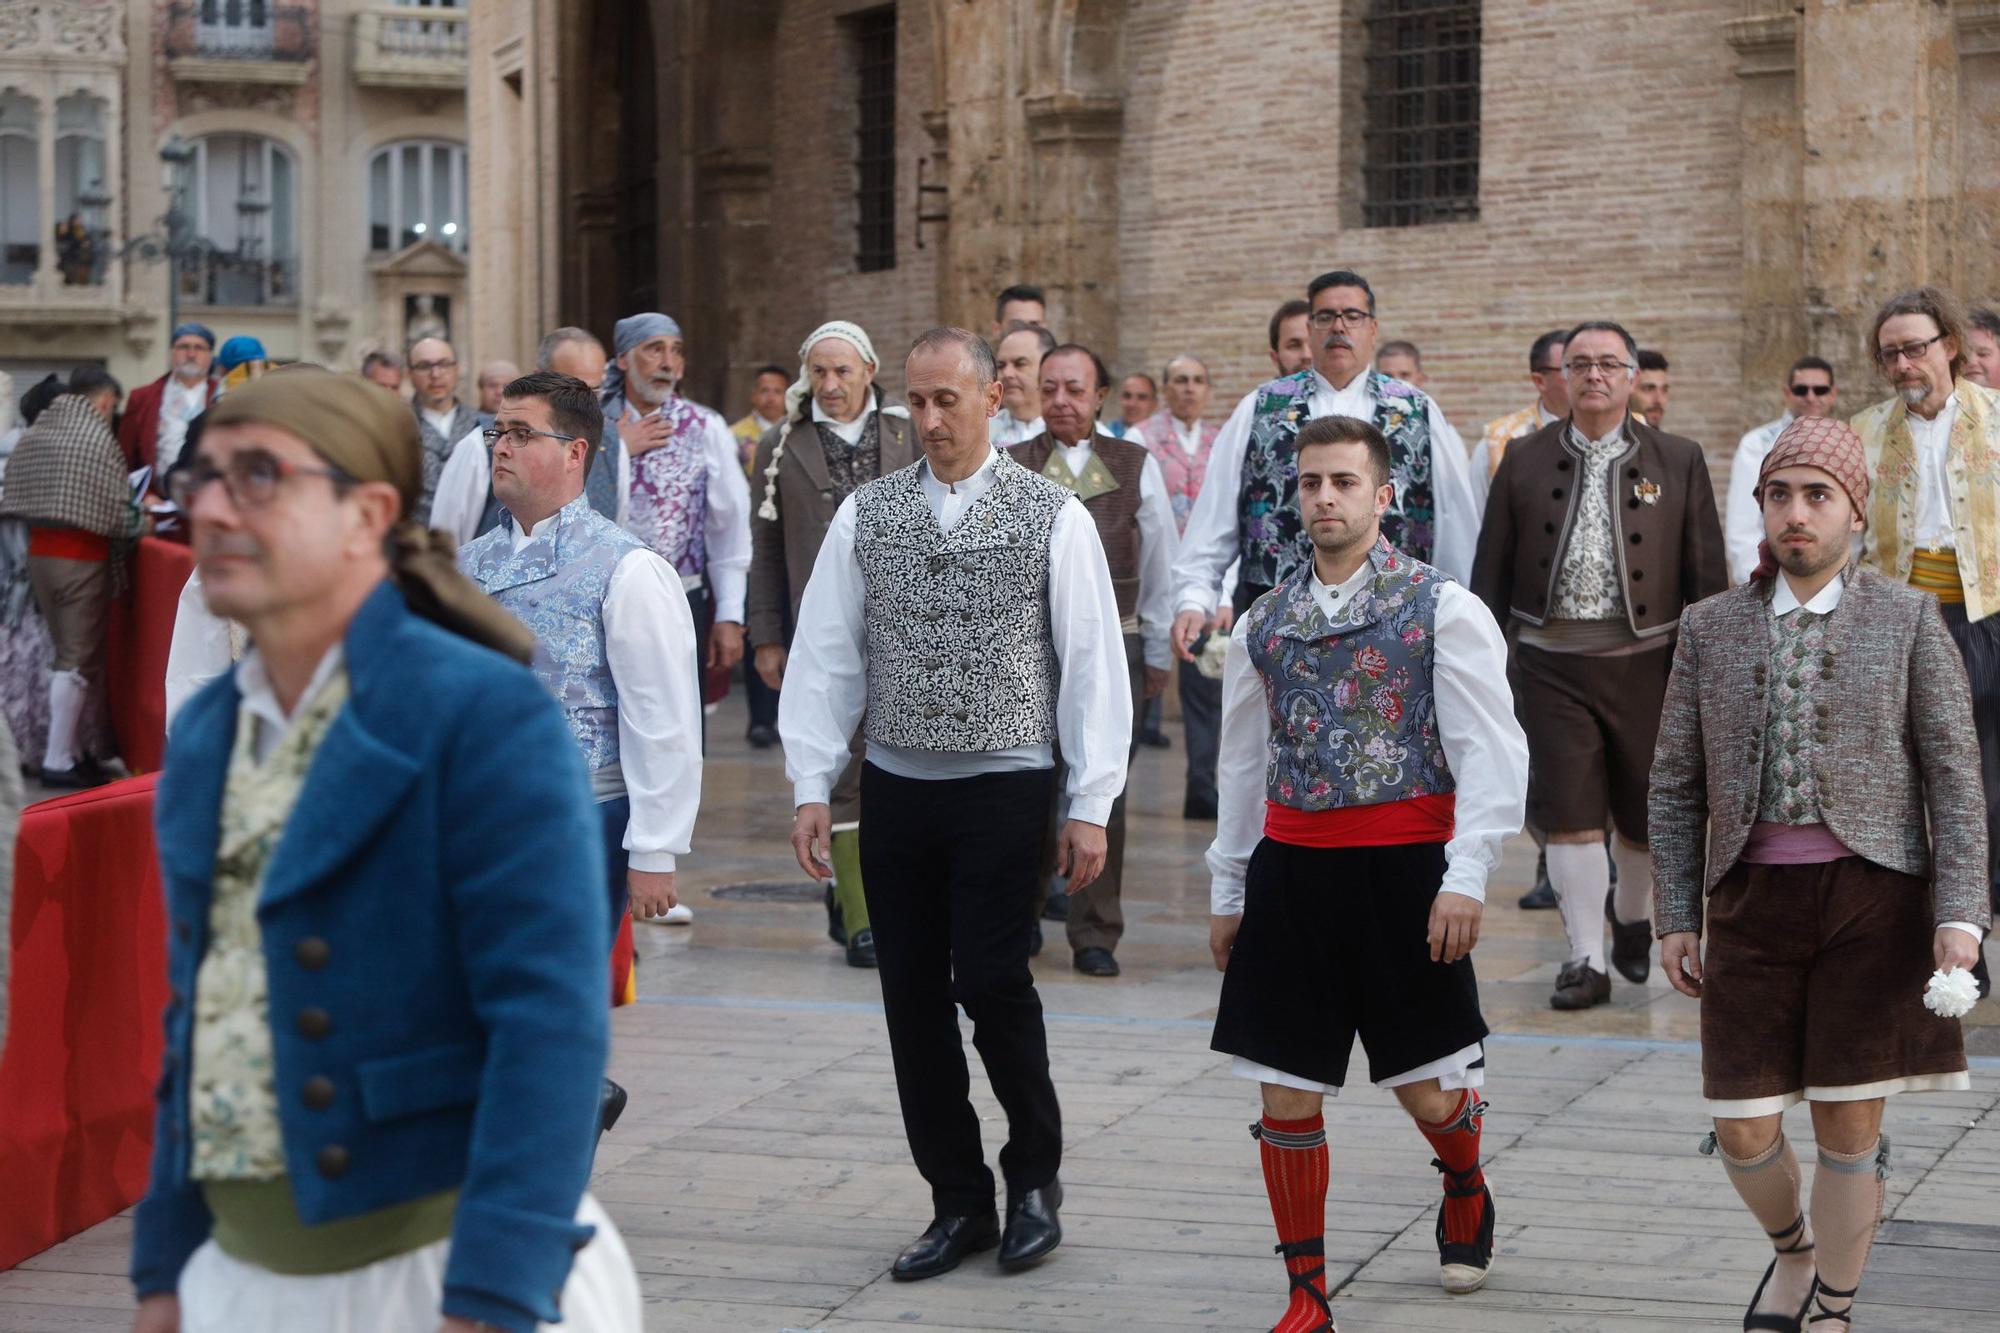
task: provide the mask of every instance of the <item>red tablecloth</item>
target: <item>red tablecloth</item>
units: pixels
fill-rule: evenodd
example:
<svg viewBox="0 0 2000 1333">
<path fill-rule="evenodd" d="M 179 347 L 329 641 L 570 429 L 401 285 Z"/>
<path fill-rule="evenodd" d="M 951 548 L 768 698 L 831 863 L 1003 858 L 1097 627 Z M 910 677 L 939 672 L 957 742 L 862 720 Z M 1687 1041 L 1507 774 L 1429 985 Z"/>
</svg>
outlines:
<svg viewBox="0 0 2000 1333">
<path fill-rule="evenodd" d="M 153 538 L 141 539 L 130 563 L 131 583 L 127 593 L 112 609 L 107 644 L 107 690 L 115 733 L 123 759 L 134 773 L 158 771 L 163 759 L 165 740 L 165 675 L 178 598 L 194 566 L 189 547 Z"/>
<path fill-rule="evenodd" d="M 154 1082 L 159 1072 L 166 996 L 164 910 L 151 829 L 154 777 L 147 776 L 31 806 L 23 813 L 16 852 L 9 1032 L 0 1071 L 0 1271 L 128 1207 L 143 1193 L 149 1170 Z"/>
</svg>

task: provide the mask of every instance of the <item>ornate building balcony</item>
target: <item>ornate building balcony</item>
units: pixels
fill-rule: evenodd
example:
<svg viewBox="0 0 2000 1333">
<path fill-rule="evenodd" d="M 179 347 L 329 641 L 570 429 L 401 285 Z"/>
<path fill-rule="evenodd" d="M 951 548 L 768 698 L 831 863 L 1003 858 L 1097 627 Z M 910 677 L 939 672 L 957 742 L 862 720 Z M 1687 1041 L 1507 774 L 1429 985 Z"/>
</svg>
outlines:
<svg viewBox="0 0 2000 1333">
<path fill-rule="evenodd" d="M 356 84 L 372 87 L 464 92 L 468 75 L 467 12 L 462 8 L 395 6 L 385 5 L 363 10 L 354 16 L 353 73 Z"/>
<path fill-rule="evenodd" d="M 164 49 L 172 76 L 182 83 L 208 83 L 298 85 L 305 82 L 314 47 L 311 9 L 298 5 L 272 5 L 259 0 L 192 0 L 167 5 Z"/>
</svg>

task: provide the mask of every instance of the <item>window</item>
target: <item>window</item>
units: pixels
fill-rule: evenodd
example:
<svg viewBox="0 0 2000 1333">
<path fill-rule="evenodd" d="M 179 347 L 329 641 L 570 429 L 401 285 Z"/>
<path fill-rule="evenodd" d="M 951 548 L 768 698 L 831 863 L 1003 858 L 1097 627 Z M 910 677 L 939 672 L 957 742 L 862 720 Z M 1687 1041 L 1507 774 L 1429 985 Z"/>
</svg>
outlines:
<svg viewBox="0 0 2000 1333">
<path fill-rule="evenodd" d="M 858 115 L 856 148 L 857 270 L 868 273 L 895 267 L 895 221 L 896 10 L 892 7 L 865 12 L 850 20 L 857 53 Z"/>
<path fill-rule="evenodd" d="M 202 54 L 233 57 L 270 55 L 274 47 L 271 7 L 266 0 L 200 0 L 196 14 L 196 47 Z"/>
<path fill-rule="evenodd" d="M 1396 226 L 1477 219 L 1480 121 L 1480 4 L 1445 0 L 1368 0 L 1365 16 L 1366 98 L 1363 222 L 1368 226 Z"/>
<path fill-rule="evenodd" d="M 39 108 L 35 100 L 11 89 L 0 94 L 0 284 L 25 285 L 33 283 L 41 255 L 40 188 L 38 158 Z"/>
<path fill-rule="evenodd" d="M 445 142 L 412 141 L 388 145 L 371 158 L 369 172 L 369 250 L 379 252 L 398 250 L 427 237 L 461 254 L 467 244 L 464 205 L 466 194 L 464 146 Z"/>
<path fill-rule="evenodd" d="M 104 281 L 104 266 L 101 241 L 107 236 L 109 196 L 105 176 L 105 104 L 102 99 L 76 92 L 56 102 L 55 184 L 58 266 L 66 285 L 89 285 Z"/>
<path fill-rule="evenodd" d="M 197 232 L 215 252 L 204 261 L 183 266 L 183 295 L 194 302 L 218 305 L 294 304 L 296 300 L 296 203 L 294 169 L 290 154 L 275 141 L 248 134 L 219 134 L 197 140 L 188 202 Z"/>
<path fill-rule="evenodd" d="M 413 17 L 386 17 L 382 25 L 380 41 L 385 52 L 401 55 L 428 56 L 465 56 L 467 49 L 465 24 L 457 17 L 450 19 Z M 452 10 L 456 16 L 462 8 L 459 0 L 391 0 L 397 8 L 420 10 Z"/>
</svg>

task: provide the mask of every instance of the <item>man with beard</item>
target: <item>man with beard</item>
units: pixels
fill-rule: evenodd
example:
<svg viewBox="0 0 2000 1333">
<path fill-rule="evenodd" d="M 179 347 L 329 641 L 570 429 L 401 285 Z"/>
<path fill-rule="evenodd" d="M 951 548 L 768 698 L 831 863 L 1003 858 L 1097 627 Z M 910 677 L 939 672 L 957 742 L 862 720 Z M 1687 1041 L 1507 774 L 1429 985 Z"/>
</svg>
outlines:
<svg viewBox="0 0 2000 1333">
<path fill-rule="evenodd" d="M 1637 369 L 1634 379 L 1630 405 L 1633 414 L 1655 429 L 1659 428 L 1664 418 L 1670 392 L 1670 365 L 1665 355 L 1657 350 L 1641 348 L 1635 352 Z"/>
<path fill-rule="evenodd" d="M 1058 868 L 1080 892 L 1103 870 L 1108 814 L 1124 783 L 1132 717 L 1119 613 L 1096 528 L 1077 496 L 992 447 L 987 428 L 1002 394 L 989 346 L 973 332 L 947 327 L 920 336 L 907 359 L 904 383 L 926 457 L 859 489 L 838 507 L 803 598 L 781 705 L 781 728 L 797 806 L 791 842 L 800 867 L 817 882 L 828 877 L 829 793 L 859 724 L 867 734 L 861 793 L 870 831 L 860 848 L 898 1092 L 913 1159 L 932 1191 L 934 1221 L 891 1267 L 898 1281 L 935 1277 L 997 1242 L 1002 1269 L 1029 1267 L 1061 1243 L 1061 1119 L 1028 952 L 1059 739 L 1068 771 L 1069 816 L 1058 838 Z M 1008 1191 L 1004 1231 L 994 1211 L 994 1179 L 984 1160 L 954 1005 L 963 1006 L 1009 1129 L 1000 1160 Z"/>
<path fill-rule="evenodd" d="M 906 409 L 884 406 L 874 383 L 879 364 L 871 340 L 858 325 L 834 320 L 815 330 L 800 346 L 800 379 L 788 387 L 778 410 L 784 420 L 759 443 L 755 471 L 762 500 L 752 520 L 753 555 L 746 604 L 754 670 L 780 700 L 790 641 L 818 553 L 839 506 L 859 487 L 910 464 L 920 453 Z M 850 967 L 873 967 L 877 960 L 859 854 L 862 735 L 856 731 L 847 763 L 831 788 L 829 934 L 844 947 Z"/>
<path fill-rule="evenodd" d="M 412 408 L 418 422 L 423 453 L 423 483 L 412 517 L 420 523 L 428 523 L 441 474 L 456 442 L 479 428 L 478 413 L 455 396 L 461 371 L 452 346 L 441 338 L 422 338 L 409 349 L 408 370 L 413 389 Z"/>
<path fill-rule="evenodd" d="M 1801 1329 L 1845 1333 L 1879 1217 L 1890 1149 L 1880 1127 L 1888 1094 L 1969 1088 L 1960 1021 L 1925 1011 L 1924 982 L 1931 970 L 1970 967 L 1989 922 L 1985 813 L 1966 677 L 1933 597 L 1850 563 L 1851 537 L 1869 523 L 1870 482 L 1861 438 L 1828 417 L 1802 417 L 1785 429 L 1761 464 L 1757 487 L 1766 536 L 1752 580 L 1685 611 L 1661 718 L 1649 803 L 1662 964 L 1674 987 L 1700 1001 L 1703 1093 L 1727 1176 L 1777 1250 L 1743 1320 L 1743 1329 Z M 1797 1157 L 1782 1128 L 1783 1112 L 1803 1099 L 1809 1104 L 1817 1153 L 1809 1216 L 1801 1207 Z M 1904 347 L 1928 336 L 1896 320 L 1930 316 L 1909 311 L 1877 321 L 1892 374 Z"/>
<path fill-rule="evenodd" d="M 164 477 L 180 456 L 190 422 L 208 407 L 218 388 L 210 373 L 215 347 L 214 333 L 200 323 L 190 322 L 179 325 L 174 331 L 170 347 L 170 371 L 164 376 L 131 392 L 119 423 L 118 442 L 129 470 L 152 466 L 151 491 L 164 496 Z"/>
<path fill-rule="evenodd" d="M 1234 601 L 1237 612 L 1310 561 L 1311 544 L 1298 515 L 1293 443 L 1304 421 L 1334 414 L 1372 422 L 1389 439 L 1395 497 L 1382 522 L 1383 535 L 1394 547 L 1461 580 L 1469 575 L 1480 523 L 1461 439 L 1427 394 L 1372 370 L 1378 330 L 1374 292 L 1362 275 L 1339 269 L 1316 277 L 1308 287 L 1309 321 L 1316 344 L 1312 366 L 1263 385 L 1243 398 L 1216 438 L 1203 486 L 1184 531 L 1176 573 L 1179 609 L 1174 631 L 1175 648 L 1189 661 L 1191 644 L 1211 624 L 1226 570 L 1241 561 Z"/>
<path fill-rule="evenodd" d="M 1308 368 L 1313 362 L 1312 330 L 1310 324 L 1311 304 L 1303 299 L 1293 298 L 1283 303 L 1273 315 L 1269 323 L 1269 354 L 1277 375 L 1281 377 L 1296 374 Z"/>
<path fill-rule="evenodd" d="M 1506 647 L 1492 614 L 1454 580 L 1388 545 L 1379 522 L 1394 500 L 1390 443 L 1370 422 L 1332 415 L 1311 420 L 1297 435 L 1297 501 L 1315 554 L 1239 618 L 1227 649 L 1218 831 L 1210 849 L 1212 961 L 1225 973 L 1211 1047 L 1234 1057 L 1233 1073 L 1261 1083 L 1263 1115 L 1253 1128 L 1292 1295 L 1278 1333 L 1322 1333 L 1332 1327 L 1325 1269 L 1325 1208 L 1330 1168 L 1322 1100 L 1342 1087 L 1357 1034 L 1376 1086 L 1390 1090 L 1436 1152 L 1444 1193 L 1436 1228 L 1442 1286 L 1458 1295 L 1483 1285 L 1492 1260 L 1496 1210 L 1479 1163 L 1486 1034 L 1470 955 L 1479 938 L 1486 881 L 1521 821 L 1527 750 L 1505 684 Z"/>
<path fill-rule="evenodd" d="M 603 407 L 632 461 L 623 525 L 669 562 L 681 576 L 703 645 L 705 667 L 726 672 L 735 667 L 744 655 L 744 591 L 750 561 L 750 493 L 730 430 L 718 413 L 680 397 L 677 389 L 685 368 L 685 346 L 679 325 L 665 313 L 645 312 L 619 320 L 614 330 L 614 362 L 605 377 Z"/>
<path fill-rule="evenodd" d="M 1875 485 L 1861 559 L 1867 566 L 1935 595 L 1972 687 L 1972 712 L 1982 758 L 1989 848 L 2000 846 L 2000 498 L 1993 483 L 1993 459 L 2000 454 L 2000 392 L 1973 383 L 1964 373 L 1968 360 L 1966 319 L 1947 292 L 1925 286 L 1897 295 L 1876 312 L 1869 349 L 1895 396 L 1858 414 L 1851 422 L 1863 440 Z M 2000 904 L 2000 851 L 1989 866 L 1992 901 Z M 1983 991 L 1990 988 L 1983 957 L 1978 966 Z"/>
</svg>

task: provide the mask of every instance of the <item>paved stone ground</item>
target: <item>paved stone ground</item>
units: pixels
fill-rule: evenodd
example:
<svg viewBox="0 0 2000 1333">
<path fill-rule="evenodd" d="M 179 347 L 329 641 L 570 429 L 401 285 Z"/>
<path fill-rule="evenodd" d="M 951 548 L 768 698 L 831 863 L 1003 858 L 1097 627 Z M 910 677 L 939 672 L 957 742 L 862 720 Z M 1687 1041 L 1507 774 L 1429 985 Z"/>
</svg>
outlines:
<svg viewBox="0 0 2000 1333">
<path fill-rule="evenodd" d="M 1066 1245 L 1037 1270 L 1003 1278 L 984 1255 L 948 1277 L 911 1286 L 887 1280 L 889 1260 L 928 1220 L 927 1196 L 905 1153 L 873 975 L 844 967 L 784 845 L 790 806 L 779 756 L 743 747 L 741 715 L 728 705 L 712 719 L 707 805 L 684 879 L 694 926 L 642 929 L 642 1002 L 615 1015 L 614 1073 L 634 1094 L 624 1121 L 603 1143 L 594 1188 L 618 1222 L 641 1270 L 652 1330 L 860 1330 L 896 1327 L 1082 1333 L 1103 1328 L 1268 1329 L 1285 1291 L 1251 1139 L 1256 1095 L 1206 1047 L 1218 980 L 1205 956 L 1206 890 L 1198 859 L 1210 831 L 1179 820 L 1181 751 L 1144 752 L 1135 775 L 1122 979 L 1105 983 L 1076 976 L 1056 925 L 1038 968 L 1066 1131 Z M 1438 1187 L 1428 1148 L 1387 1095 L 1356 1086 L 1329 1111 L 1334 1166 L 1327 1253 L 1343 1330 L 1666 1330 L 1735 1328 L 1769 1252 L 1712 1160 L 1701 1157 L 1694 1008 L 1656 976 L 1643 988 L 1618 982 L 1613 1004 L 1580 1016 L 1553 1014 L 1545 999 L 1563 948 L 1554 913 L 1519 913 L 1512 901 L 1532 874 L 1532 846 L 1510 847 L 1476 958 L 1493 1027 L 1486 1147 L 1499 1209 L 1498 1260 L 1484 1292 L 1452 1299 L 1436 1286 L 1433 1235 Z M 1897 1149 L 1885 1222 L 1862 1293 L 1862 1330 L 2000 1329 L 2000 1014 L 1990 1002 L 1973 1016 L 1974 1090 L 1895 1100 L 1887 1124 Z M 0 1333 L 128 1328 L 129 1291 L 122 1277 L 131 1224 L 121 1216 L 0 1276 Z M 991 1157 L 1005 1129 L 996 1102 L 974 1073 Z M 1809 1164 L 1810 1121 L 1796 1111 L 1787 1126 Z"/>
</svg>

